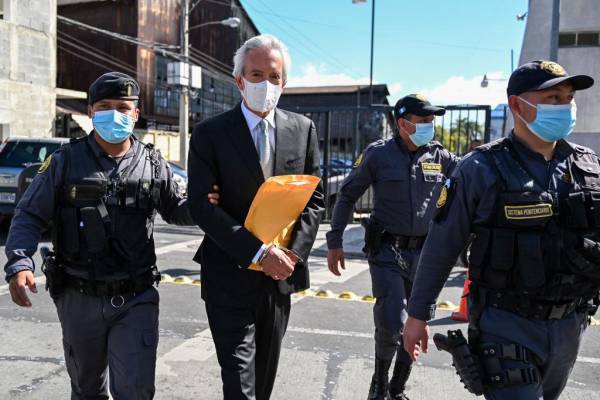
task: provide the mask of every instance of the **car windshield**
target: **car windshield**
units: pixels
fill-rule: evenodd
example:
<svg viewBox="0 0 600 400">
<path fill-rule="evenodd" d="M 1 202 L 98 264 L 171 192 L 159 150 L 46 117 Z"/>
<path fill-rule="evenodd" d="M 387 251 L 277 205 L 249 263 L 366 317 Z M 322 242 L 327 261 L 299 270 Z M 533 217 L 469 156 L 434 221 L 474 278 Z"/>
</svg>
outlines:
<svg viewBox="0 0 600 400">
<path fill-rule="evenodd" d="M 0 151 L 0 166 L 9 167 L 21 167 L 29 164 L 42 162 L 51 154 L 60 147 L 60 143 L 29 142 L 27 141 L 8 141 Z"/>
</svg>

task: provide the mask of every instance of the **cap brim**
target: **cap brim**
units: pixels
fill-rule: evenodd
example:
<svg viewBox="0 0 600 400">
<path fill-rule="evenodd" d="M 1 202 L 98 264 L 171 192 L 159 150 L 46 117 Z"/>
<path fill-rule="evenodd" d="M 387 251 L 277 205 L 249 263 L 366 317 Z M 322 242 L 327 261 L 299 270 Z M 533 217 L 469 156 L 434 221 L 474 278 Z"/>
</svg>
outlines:
<svg viewBox="0 0 600 400">
<path fill-rule="evenodd" d="M 415 112 L 412 113 L 419 116 L 427 116 L 431 115 L 440 116 L 444 115 L 446 111 L 444 108 L 432 106 L 423 106 L 419 111 Z"/>
<path fill-rule="evenodd" d="M 543 83 L 536 88 L 529 89 L 531 90 L 542 90 L 550 88 L 564 82 L 570 83 L 575 91 L 580 90 L 584 90 L 589 88 L 594 85 L 594 80 L 592 77 L 585 75 L 572 75 L 574 76 L 559 77 L 549 80 Z"/>
</svg>

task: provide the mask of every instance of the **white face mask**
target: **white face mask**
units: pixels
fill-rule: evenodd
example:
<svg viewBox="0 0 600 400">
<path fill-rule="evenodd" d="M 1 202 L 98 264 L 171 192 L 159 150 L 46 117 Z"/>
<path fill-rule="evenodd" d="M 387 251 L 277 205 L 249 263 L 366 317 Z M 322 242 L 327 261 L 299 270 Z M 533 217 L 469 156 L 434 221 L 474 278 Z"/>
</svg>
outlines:
<svg viewBox="0 0 600 400">
<path fill-rule="evenodd" d="M 277 104 L 283 89 L 281 86 L 272 84 L 267 80 L 257 83 L 248 82 L 245 78 L 242 78 L 244 83 L 244 89 L 241 93 L 246 102 L 247 106 L 252 110 L 258 112 L 269 112 L 275 108 Z"/>
</svg>

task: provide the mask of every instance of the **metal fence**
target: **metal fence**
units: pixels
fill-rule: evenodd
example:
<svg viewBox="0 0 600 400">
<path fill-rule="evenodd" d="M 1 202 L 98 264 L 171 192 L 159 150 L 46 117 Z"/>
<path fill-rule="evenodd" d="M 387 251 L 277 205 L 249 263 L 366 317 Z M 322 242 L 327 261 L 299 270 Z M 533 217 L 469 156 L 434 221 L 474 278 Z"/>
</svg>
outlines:
<svg viewBox="0 0 600 400">
<path fill-rule="evenodd" d="M 326 219 L 330 219 L 333 208 L 344 179 L 350 172 L 355 161 L 367 145 L 377 140 L 390 138 L 397 130 L 391 106 L 373 106 L 369 107 L 329 107 L 295 108 L 289 110 L 303 114 L 313 120 L 317 129 L 321 154 L 321 172 L 323 180 L 326 202 Z M 462 156 L 475 146 L 489 141 L 491 108 L 487 106 L 471 105 L 445 107 L 447 111 L 443 117 L 437 117 L 435 123 L 436 139 L 452 152 Z M 358 218 L 363 214 L 371 213 L 373 203 L 372 188 L 369 188 L 365 194 L 356 202 L 354 218 Z"/>
</svg>

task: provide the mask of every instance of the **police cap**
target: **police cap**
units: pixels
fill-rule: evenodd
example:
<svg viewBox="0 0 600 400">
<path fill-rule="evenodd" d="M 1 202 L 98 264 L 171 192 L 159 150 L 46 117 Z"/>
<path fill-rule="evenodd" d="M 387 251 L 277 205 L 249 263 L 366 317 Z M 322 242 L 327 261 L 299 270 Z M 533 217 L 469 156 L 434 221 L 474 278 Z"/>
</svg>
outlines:
<svg viewBox="0 0 600 400">
<path fill-rule="evenodd" d="M 101 100 L 106 99 L 138 100 L 139 98 L 140 88 L 135 79 L 128 75 L 118 72 L 109 72 L 102 75 L 91 84 L 88 95 L 88 103 L 91 105 Z"/>
</svg>

